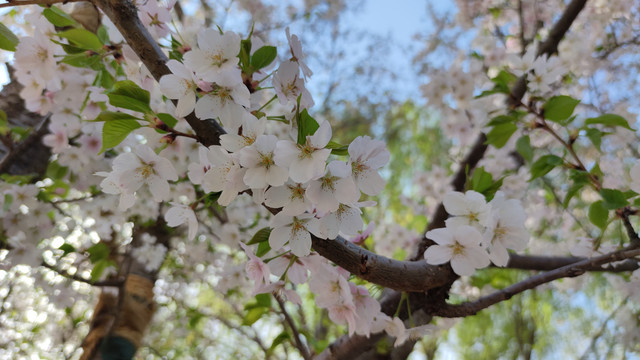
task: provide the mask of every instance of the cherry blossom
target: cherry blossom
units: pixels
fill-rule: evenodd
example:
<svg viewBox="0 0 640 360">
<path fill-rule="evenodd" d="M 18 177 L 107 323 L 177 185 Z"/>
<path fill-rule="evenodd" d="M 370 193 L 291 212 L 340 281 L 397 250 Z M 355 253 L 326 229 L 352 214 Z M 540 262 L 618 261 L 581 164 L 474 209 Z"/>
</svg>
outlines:
<svg viewBox="0 0 640 360">
<path fill-rule="evenodd" d="M 293 254 L 300 257 L 309 255 L 312 243 L 311 237 L 310 233 L 321 238 L 322 234 L 319 229 L 319 221 L 310 214 L 303 214 L 296 216 L 290 216 L 285 214 L 279 213 L 272 220 L 272 225 L 273 229 L 270 234 L 269 239 L 269 244 L 273 250 L 278 250 L 288 243 Z"/>
<path fill-rule="evenodd" d="M 514 199 L 506 199 L 503 192 L 497 192 L 494 198 L 489 204 L 492 209 L 492 214 L 491 221 L 485 233 L 485 244 L 488 248 L 490 260 L 497 266 L 506 266 L 509 258 L 507 248 L 519 251 L 525 248 L 529 238 L 528 233 L 524 226 L 526 216 L 522 207 L 519 201 Z"/>
<path fill-rule="evenodd" d="M 282 213 L 292 216 L 299 215 L 310 209 L 312 204 L 306 195 L 306 184 L 296 183 L 288 181 L 285 185 L 277 187 L 270 187 L 265 193 L 265 205 L 266 205 L 272 208 L 281 208 Z"/>
<path fill-rule="evenodd" d="M 387 164 L 390 158 L 390 154 L 383 141 L 373 140 L 367 136 L 359 136 L 351 142 L 348 148 L 349 156 L 349 163 L 351 167 L 355 183 L 362 192 L 368 195 L 376 195 L 384 188 L 385 182 L 379 174 L 377 170 Z"/>
<path fill-rule="evenodd" d="M 474 227 L 466 225 L 442 228 L 431 230 L 424 235 L 429 239 L 433 240 L 436 244 L 429 247 L 424 255 L 427 263 L 437 265 L 445 263 L 450 261 L 454 272 L 460 275 L 472 275 L 476 269 L 482 268 L 489 265 L 489 257 L 486 251 L 481 246 L 482 234 Z"/>
<path fill-rule="evenodd" d="M 350 170 L 347 164 L 336 159 L 327 165 L 325 175 L 320 178 L 311 181 L 307 189 L 306 195 L 320 212 L 333 212 L 338 210 L 339 204 L 351 204 L 356 202 L 360 195 L 352 178 Z"/>
<path fill-rule="evenodd" d="M 331 150 L 323 148 L 328 144 L 332 134 L 331 128 L 328 122 L 323 122 L 313 135 L 308 135 L 304 144 L 300 145 L 288 140 L 282 140 L 278 141 L 274 160 L 277 165 L 289 168 L 289 175 L 294 182 L 304 183 L 315 178 L 320 177 L 324 172 L 325 164 L 327 159 L 331 153 Z"/>
<path fill-rule="evenodd" d="M 259 135 L 252 145 L 244 148 L 239 153 L 239 161 L 242 166 L 248 168 L 243 179 L 246 185 L 253 189 L 266 188 L 268 185 L 273 186 L 282 186 L 288 180 L 288 169 L 276 165 L 274 159 L 274 153 L 278 139 L 272 135 Z"/>
<path fill-rule="evenodd" d="M 196 103 L 196 96 L 197 80 L 192 71 L 188 69 L 185 65 L 175 60 L 168 60 L 167 66 L 173 74 L 164 75 L 159 82 L 162 93 L 170 99 L 177 99 L 176 114 L 179 117 L 184 117 L 194 110 Z"/>
<path fill-rule="evenodd" d="M 194 239 L 198 229 L 198 221 L 194 212 L 192 208 L 189 206 L 177 203 L 172 203 L 172 207 L 166 212 L 164 217 L 167 222 L 167 225 L 171 227 L 176 227 L 186 222 L 188 225 L 188 240 L 193 240 Z"/>
<path fill-rule="evenodd" d="M 470 190 L 465 193 L 455 192 L 448 192 L 443 199 L 443 203 L 446 210 L 449 214 L 454 216 L 446 220 L 447 227 L 452 227 L 466 225 L 475 226 L 479 230 L 483 230 L 483 227 L 488 226 L 491 219 L 491 207 L 487 204 L 483 195 L 477 192 Z"/>
<path fill-rule="evenodd" d="M 240 37 L 236 33 L 229 31 L 222 34 L 216 29 L 209 28 L 198 31 L 197 38 L 198 48 L 195 48 L 184 55 L 184 61 L 186 66 L 196 72 L 196 75 L 206 81 L 214 82 L 223 87 L 230 86 L 232 87 L 242 82 L 238 65 L 238 60 L 237 56 L 240 51 Z"/>
</svg>

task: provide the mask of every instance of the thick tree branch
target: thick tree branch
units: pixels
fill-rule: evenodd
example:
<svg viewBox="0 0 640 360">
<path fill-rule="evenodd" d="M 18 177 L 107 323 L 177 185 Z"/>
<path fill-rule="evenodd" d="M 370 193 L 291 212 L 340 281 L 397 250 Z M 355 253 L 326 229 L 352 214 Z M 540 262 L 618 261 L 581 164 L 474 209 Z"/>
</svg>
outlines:
<svg viewBox="0 0 640 360">
<path fill-rule="evenodd" d="M 526 270 L 547 271 L 554 270 L 564 266 L 574 264 L 586 260 L 586 258 L 578 257 L 562 257 L 527 255 L 520 255 L 511 253 L 509 259 L 509 261 L 505 268 Z M 585 269 L 586 271 L 595 272 L 628 272 L 636 270 L 640 267 L 639 262 L 633 259 L 629 259 L 622 262 L 605 266 L 595 266 Z"/>
<path fill-rule="evenodd" d="M 441 266 L 430 265 L 423 261 L 400 261 L 384 257 L 364 249 L 340 237 L 334 240 L 325 240 L 313 237 L 313 248 L 321 255 L 337 264 L 358 277 L 376 284 L 399 291 L 423 292 L 429 289 L 441 286 L 456 279 L 448 266 Z"/>
<path fill-rule="evenodd" d="M 591 258 L 534 276 L 477 300 L 457 305 L 446 305 L 433 312 L 433 316 L 452 317 L 462 317 L 474 315 L 479 311 L 499 302 L 507 300 L 515 295 L 538 286 L 561 278 L 570 277 L 575 277 L 584 274 L 590 268 L 598 267 L 613 262 L 625 260 L 640 255 L 640 249 L 634 248 L 614 252 L 597 257 Z"/>
<path fill-rule="evenodd" d="M 171 72 L 166 65 L 167 57 L 146 29 L 138 17 L 137 10 L 133 2 L 128 0 L 93 0 L 92 3 L 102 10 L 116 26 L 127 42 L 139 57 L 143 63 L 158 82 L 163 75 L 171 74 Z M 224 129 L 216 122 L 212 119 L 204 120 L 199 120 L 193 112 L 185 118 L 196 134 L 199 142 L 206 146 L 215 145 L 219 145 L 219 136 L 225 133 Z"/>
</svg>

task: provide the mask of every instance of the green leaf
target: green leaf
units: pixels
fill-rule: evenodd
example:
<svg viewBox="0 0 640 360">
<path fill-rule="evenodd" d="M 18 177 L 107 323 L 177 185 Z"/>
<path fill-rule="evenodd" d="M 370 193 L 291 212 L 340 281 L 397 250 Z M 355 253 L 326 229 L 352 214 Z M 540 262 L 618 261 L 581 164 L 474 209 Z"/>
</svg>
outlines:
<svg viewBox="0 0 640 360">
<path fill-rule="evenodd" d="M 85 49 L 96 51 L 102 50 L 103 43 L 101 41 L 95 34 L 83 28 L 75 28 L 73 29 L 67 30 L 57 34 L 60 38 L 66 38 L 73 45 Z"/>
<path fill-rule="evenodd" d="M 85 52 L 79 53 L 72 53 L 64 56 L 61 62 L 68 64 L 75 67 L 85 68 L 89 68 L 98 71 L 103 69 L 104 65 L 102 64 L 100 56 L 96 54 L 89 54 Z"/>
<path fill-rule="evenodd" d="M 272 63 L 277 56 L 277 48 L 273 46 L 263 46 L 254 53 L 251 57 L 251 65 L 253 69 L 258 70 L 267 66 Z"/>
<path fill-rule="evenodd" d="M 102 148 L 99 153 L 103 153 L 106 150 L 114 147 L 120 144 L 132 131 L 141 127 L 141 126 L 137 121 L 133 120 L 117 120 L 113 121 L 108 121 L 104 123 L 103 130 L 103 141 Z"/>
<path fill-rule="evenodd" d="M 508 141 L 515 131 L 517 131 L 517 127 L 514 123 L 508 122 L 494 126 L 491 130 L 487 135 L 487 144 L 490 144 L 497 148 L 503 147 Z"/>
<path fill-rule="evenodd" d="M 516 143 L 516 151 L 522 156 L 525 161 L 530 162 L 533 160 L 533 149 L 530 144 L 530 136 L 526 135 L 519 138 Z"/>
<path fill-rule="evenodd" d="M 518 119 L 516 117 L 509 115 L 500 115 L 491 119 L 487 125 L 488 126 L 493 126 L 502 124 L 516 122 Z"/>
<path fill-rule="evenodd" d="M 100 41 L 104 44 L 108 44 L 110 41 L 109 42 L 109 37 L 107 29 L 104 25 L 101 25 L 98 29 L 96 34 Z"/>
<path fill-rule="evenodd" d="M 109 89 L 113 87 L 115 80 L 113 76 L 105 69 L 103 69 L 98 72 L 94 81 L 94 85 L 107 89 Z"/>
<path fill-rule="evenodd" d="M 603 206 L 603 201 L 599 200 L 591 204 L 589 208 L 588 215 L 590 222 L 602 230 L 604 230 L 607 224 L 608 218 L 608 210 Z"/>
<path fill-rule="evenodd" d="M 0 108 L 0 135 L 5 135 L 9 133 L 10 131 L 7 114 L 2 110 Z"/>
<path fill-rule="evenodd" d="M 257 249 L 256 254 L 257 257 L 261 257 L 263 256 L 271 250 L 268 240 L 264 242 L 260 242 Z"/>
<path fill-rule="evenodd" d="M 176 118 L 171 115 L 167 113 L 158 113 L 157 116 L 162 122 L 171 128 L 174 128 L 178 122 Z"/>
<path fill-rule="evenodd" d="M 141 88 L 131 80 L 123 80 L 115 83 L 113 89 L 107 94 L 111 105 L 144 113 L 150 113 L 152 111 L 149 105 L 150 101 L 150 95 L 148 91 Z"/>
<path fill-rule="evenodd" d="M 479 167 L 474 170 L 471 179 L 471 190 L 481 193 L 490 188 L 493 183 L 493 179 L 491 174 L 485 171 L 483 167 Z"/>
<path fill-rule="evenodd" d="M 48 165 L 45 174 L 46 177 L 55 180 L 63 178 L 67 173 L 68 171 L 68 167 L 62 166 L 56 161 L 51 161 Z"/>
<path fill-rule="evenodd" d="M 94 120 L 90 120 L 88 121 L 97 122 L 104 121 L 109 122 L 107 121 L 129 120 L 142 120 L 132 115 L 122 112 L 102 111 Z"/>
<path fill-rule="evenodd" d="M 241 40 L 241 47 L 239 55 L 239 61 L 240 65 L 243 69 L 244 71 L 250 64 L 250 53 L 252 45 L 250 39 L 243 39 L 245 40 Z"/>
<path fill-rule="evenodd" d="M 620 115 L 612 114 L 605 114 L 598 117 L 593 118 L 589 118 L 585 120 L 585 125 L 598 124 L 609 126 L 616 127 L 616 126 L 625 128 L 629 130 L 634 130 L 629 125 L 626 119 Z"/>
<path fill-rule="evenodd" d="M 333 150 L 330 152 L 335 155 L 348 155 L 348 145 L 342 145 L 337 143 L 333 141 L 330 141 L 325 147 L 325 148 Z"/>
<path fill-rule="evenodd" d="M 268 241 L 270 234 L 272 230 L 270 227 L 266 227 L 257 231 L 247 244 L 247 245 L 251 245 Z"/>
<path fill-rule="evenodd" d="M 15 51 L 16 47 L 19 42 L 18 37 L 6 26 L 0 22 L 0 49 L 11 51 Z"/>
<path fill-rule="evenodd" d="M 307 109 L 305 109 L 299 114 L 298 125 L 298 144 L 302 145 L 306 143 L 306 136 L 314 134 L 319 127 L 319 125 L 315 119 L 308 114 Z"/>
<path fill-rule="evenodd" d="M 610 210 L 613 209 L 617 209 L 628 205 L 629 203 L 625 195 L 622 191 L 614 189 L 608 189 L 604 188 L 599 191 L 603 199 L 603 207 Z"/>
<path fill-rule="evenodd" d="M 590 139 L 593 144 L 598 150 L 599 151 L 601 151 L 601 148 L 602 136 L 606 134 L 599 130 L 595 128 L 589 128 L 585 130 L 586 136 Z"/>
<path fill-rule="evenodd" d="M 51 6 L 51 7 L 43 9 L 42 13 L 49 22 L 55 26 L 60 27 L 77 26 L 78 24 L 71 16 L 55 6 Z"/>
<path fill-rule="evenodd" d="M 75 247 L 70 244 L 66 243 L 63 243 L 58 249 L 63 251 L 63 255 L 61 257 L 68 255 L 68 254 L 76 251 Z"/>
<path fill-rule="evenodd" d="M 104 243 L 100 242 L 90 247 L 86 250 L 89 255 L 89 260 L 90 258 L 91 263 L 97 263 L 97 262 L 105 259 L 109 256 L 110 252 L 110 250 L 108 246 Z"/>
<path fill-rule="evenodd" d="M 3 212 L 8 212 L 10 209 L 13 202 L 13 197 L 11 194 L 7 193 L 5 193 L 4 196 L 3 207 L 2 205 Z"/>
<path fill-rule="evenodd" d="M 567 191 L 567 193 L 563 202 L 563 206 L 566 210 L 571 199 L 586 185 L 590 183 L 590 180 L 587 173 L 583 171 L 575 170 L 570 170 L 570 176 L 572 180 L 572 184 Z"/>
<path fill-rule="evenodd" d="M 545 119 L 556 122 L 560 122 L 569 118 L 570 118 L 575 108 L 580 101 L 573 98 L 569 96 L 563 95 L 555 96 L 551 98 L 544 104 L 543 109 L 543 114 Z"/>
<path fill-rule="evenodd" d="M 268 309 L 262 308 L 253 308 L 248 311 L 243 320 L 242 324 L 248 326 L 249 326 L 253 324 L 269 311 Z"/>
<path fill-rule="evenodd" d="M 94 282 L 98 281 L 101 277 L 105 270 L 109 267 L 114 266 L 115 268 L 115 262 L 111 260 L 107 259 L 104 259 L 97 261 L 94 265 L 93 269 L 91 271 L 91 280 Z"/>
<path fill-rule="evenodd" d="M 272 342 L 271 346 L 269 347 L 268 352 L 270 354 L 274 353 L 274 352 L 278 345 L 282 344 L 283 343 L 291 338 L 290 334 L 286 331 L 284 331 L 277 335 Z"/>
<path fill-rule="evenodd" d="M 539 158 L 532 164 L 531 169 L 531 178 L 528 180 L 531 181 L 537 178 L 545 175 L 555 168 L 557 166 L 562 164 L 563 162 L 562 158 L 554 155 L 544 155 Z"/>
</svg>

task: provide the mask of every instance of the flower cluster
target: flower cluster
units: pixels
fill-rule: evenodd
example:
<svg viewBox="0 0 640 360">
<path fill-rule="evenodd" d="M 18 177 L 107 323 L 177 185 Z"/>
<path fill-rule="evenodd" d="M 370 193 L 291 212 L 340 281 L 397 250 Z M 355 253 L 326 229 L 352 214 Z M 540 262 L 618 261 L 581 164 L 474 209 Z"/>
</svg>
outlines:
<svg viewBox="0 0 640 360">
<path fill-rule="evenodd" d="M 509 259 L 508 249 L 519 251 L 524 249 L 528 241 L 528 234 L 524 226 L 526 217 L 520 202 L 514 199 L 505 199 L 504 194 L 500 192 L 496 193 L 494 198 L 488 204 L 483 195 L 474 191 L 467 191 L 466 193 L 450 192 L 445 195 L 443 203 L 447 212 L 453 216 L 446 220 L 446 227 L 432 230 L 426 233 L 426 237 L 432 240 L 437 244 L 428 248 L 424 255 L 428 263 L 436 265 L 450 262 L 454 272 L 460 275 L 472 275 L 475 270 L 488 266 L 491 261 L 498 266 L 506 266 Z"/>
</svg>

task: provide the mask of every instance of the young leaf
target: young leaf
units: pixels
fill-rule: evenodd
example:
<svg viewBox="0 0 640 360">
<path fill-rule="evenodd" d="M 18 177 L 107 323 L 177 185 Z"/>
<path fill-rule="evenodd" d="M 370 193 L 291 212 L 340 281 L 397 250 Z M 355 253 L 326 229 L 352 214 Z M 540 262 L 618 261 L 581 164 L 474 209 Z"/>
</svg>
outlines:
<svg viewBox="0 0 640 360">
<path fill-rule="evenodd" d="M 0 49 L 11 51 L 15 51 L 16 47 L 19 42 L 18 37 L 6 26 L 2 23 L 0 23 Z"/>
<path fill-rule="evenodd" d="M 531 181 L 537 178 L 545 175 L 555 168 L 557 166 L 562 164 L 563 160 L 559 157 L 555 155 L 544 155 L 539 158 L 532 164 L 531 169 L 531 178 L 528 180 Z"/>
<path fill-rule="evenodd" d="M 247 244 L 247 245 L 251 245 L 268 241 L 270 234 L 272 230 L 270 227 L 266 227 L 257 231 Z"/>
<path fill-rule="evenodd" d="M 589 208 L 588 215 L 590 220 L 594 225 L 603 230 L 606 226 L 608 219 L 608 210 L 603 206 L 603 202 L 600 200 L 591 204 Z"/>
<path fill-rule="evenodd" d="M 593 144 L 598 150 L 599 151 L 601 151 L 601 148 L 602 136 L 606 134 L 595 128 L 589 128 L 585 130 L 586 136 L 590 139 Z"/>
<path fill-rule="evenodd" d="M 603 207 L 607 209 L 617 209 L 628 205 L 629 203 L 625 195 L 622 191 L 613 189 L 608 189 L 604 188 L 599 191 L 603 199 Z"/>
<path fill-rule="evenodd" d="M 625 128 L 629 130 L 634 130 L 629 125 L 626 119 L 620 115 L 612 114 L 605 114 L 598 117 L 593 118 L 589 118 L 585 120 L 585 125 L 596 124 L 600 124 L 608 126 L 616 127 L 616 126 Z"/>
<path fill-rule="evenodd" d="M 332 141 L 330 141 L 325 147 L 332 150 L 331 153 L 335 155 L 348 155 L 348 145 L 342 145 Z"/>
<path fill-rule="evenodd" d="M 122 112 L 102 111 L 94 120 L 90 120 L 88 121 L 97 122 L 106 121 L 106 122 L 110 121 L 125 120 L 142 120 L 132 115 Z"/>
<path fill-rule="evenodd" d="M 175 127 L 178 121 L 176 118 L 171 115 L 167 113 L 158 113 L 157 116 L 162 122 L 171 128 Z"/>
<path fill-rule="evenodd" d="M 481 193 L 490 188 L 493 183 L 493 179 L 491 174 L 485 171 L 483 167 L 479 167 L 474 170 L 471 179 L 471 190 Z"/>
<path fill-rule="evenodd" d="M 81 28 L 74 28 L 57 34 L 59 37 L 68 39 L 71 44 L 78 47 L 85 49 L 96 51 L 101 51 L 103 44 L 97 36 L 93 33 L 85 29 Z"/>
<path fill-rule="evenodd" d="M 543 107 L 543 114 L 545 119 L 556 122 L 562 122 L 560 121 L 570 118 L 575 108 L 580 101 L 573 98 L 569 96 L 563 95 L 559 96 L 555 96 L 551 98 L 547 101 Z"/>
<path fill-rule="evenodd" d="M 515 131 L 517 131 L 517 127 L 514 123 L 508 122 L 494 126 L 491 130 L 487 135 L 487 143 L 492 145 L 497 148 L 502 148 L 508 141 Z"/>
<path fill-rule="evenodd" d="M 109 248 L 105 243 L 101 242 L 98 243 L 94 245 L 93 245 L 86 250 L 89 255 L 89 259 L 91 263 L 95 263 L 108 257 L 110 253 L 110 249 Z"/>
<path fill-rule="evenodd" d="M 530 162 L 533 160 L 533 149 L 530 144 L 530 136 L 526 135 L 519 138 L 516 143 L 516 149 L 518 153 L 522 156 L 525 161 Z"/>
<path fill-rule="evenodd" d="M 305 108 L 299 115 L 298 124 L 298 144 L 306 144 L 306 135 L 313 135 L 319 127 L 319 125 L 315 119 L 309 115 Z"/>
<path fill-rule="evenodd" d="M 78 25 L 76 21 L 69 15 L 60 9 L 54 6 L 48 7 L 50 8 L 46 8 L 41 12 L 44 16 L 49 22 L 55 26 L 59 27 L 76 26 Z"/>
<path fill-rule="evenodd" d="M 103 130 L 103 144 L 100 153 L 102 153 L 106 150 L 114 147 L 120 144 L 132 131 L 141 127 L 141 126 L 137 121 L 133 120 L 116 120 L 114 121 L 108 121 L 104 123 Z"/>
<path fill-rule="evenodd" d="M 152 111 L 149 105 L 150 99 L 150 95 L 148 91 L 141 88 L 131 80 L 125 80 L 114 83 L 114 89 L 107 94 L 111 105 L 136 111 L 144 113 L 152 112 Z"/>
<path fill-rule="evenodd" d="M 272 46 L 263 46 L 254 53 L 251 57 L 250 63 L 254 70 L 258 70 L 267 66 L 275 59 L 277 55 L 277 51 L 276 47 Z"/>
</svg>

